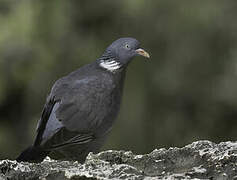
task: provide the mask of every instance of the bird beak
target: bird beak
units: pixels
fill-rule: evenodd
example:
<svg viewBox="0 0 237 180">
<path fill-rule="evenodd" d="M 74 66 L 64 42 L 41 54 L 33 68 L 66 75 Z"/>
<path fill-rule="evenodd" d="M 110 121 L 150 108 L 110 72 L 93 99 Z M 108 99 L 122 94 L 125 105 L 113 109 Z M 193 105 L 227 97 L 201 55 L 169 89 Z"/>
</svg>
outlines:
<svg viewBox="0 0 237 180">
<path fill-rule="evenodd" d="M 135 50 L 137 54 L 143 56 L 147 58 L 150 58 L 150 56 L 146 51 L 141 48 L 140 48 L 136 50 Z"/>
</svg>

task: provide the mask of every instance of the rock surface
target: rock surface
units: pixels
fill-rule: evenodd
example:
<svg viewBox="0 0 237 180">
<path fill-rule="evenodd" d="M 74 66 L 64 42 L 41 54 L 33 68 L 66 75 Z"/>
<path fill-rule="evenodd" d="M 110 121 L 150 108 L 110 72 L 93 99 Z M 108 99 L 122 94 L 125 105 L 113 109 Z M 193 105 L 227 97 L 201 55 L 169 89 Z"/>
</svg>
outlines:
<svg viewBox="0 0 237 180">
<path fill-rule="evenodd" d="M 89 154 L 85 163 L 81 164 L 77 162 L 61 161 L 51 160 L 50 158 L 46 158 L 43 162 L 38 164 L 30 163 L 17 163 L 16 161 L 6 160 L 0 160 L 0 179 L 33 179 L 56 180 L 62 180 L 71 179 L 75 180 L 88 179 L 166 179 L 216 179 L 220 180 L 231 179 L 237 179 L 237 142 L 223 142 L 219 144 L 216 144 L 209 141 L 198 141 L 186 146 L 182 148 L 157 149 L 148 154 L 142 155 L 136 155 L 129 151 L 105 151 L 98 154 Z"/>
</svg>

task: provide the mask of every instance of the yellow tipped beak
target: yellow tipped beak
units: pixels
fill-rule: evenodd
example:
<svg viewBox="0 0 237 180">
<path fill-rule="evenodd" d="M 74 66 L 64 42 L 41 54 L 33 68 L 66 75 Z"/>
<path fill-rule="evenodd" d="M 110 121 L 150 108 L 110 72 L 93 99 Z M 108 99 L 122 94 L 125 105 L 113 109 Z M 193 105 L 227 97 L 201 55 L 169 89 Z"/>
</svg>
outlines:
<svg viewBox="0 0 237 180">
<path fill-rule="evenodd" d="M 150 58 L 150 56 L 146 51 L 141 48 L 140 48 L 136 50 L 137 54 L 138 54 L 147 58 Z"/>
</svg>

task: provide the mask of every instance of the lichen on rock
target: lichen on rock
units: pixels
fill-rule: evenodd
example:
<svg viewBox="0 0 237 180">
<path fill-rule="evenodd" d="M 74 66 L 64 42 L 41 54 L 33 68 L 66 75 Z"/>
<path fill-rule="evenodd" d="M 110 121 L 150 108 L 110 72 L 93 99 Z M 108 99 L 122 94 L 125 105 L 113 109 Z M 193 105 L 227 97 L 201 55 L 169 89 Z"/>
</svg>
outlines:
<svg viewBox="0 0 237 180">
<path fill-rule="evenodd" d="M 19 163 L 15 161 L 7 160 L 0 160 L 0 179 L 43 179 L 47 180 L 88 179 L 237 179 L 237 142 L 224 142 L 217 144 L 207 141 L 198 141 L 181 148 L 157 149 L 148 154 L 140 155 L 133 154 L 131 151 L 116 151 L 110 150 L 95 154 L 90 153 L 87 158 L 85 163 L 81 164 L 77 162 L 53 160 L 47 157 L 42 163 Z"/>
</svg>

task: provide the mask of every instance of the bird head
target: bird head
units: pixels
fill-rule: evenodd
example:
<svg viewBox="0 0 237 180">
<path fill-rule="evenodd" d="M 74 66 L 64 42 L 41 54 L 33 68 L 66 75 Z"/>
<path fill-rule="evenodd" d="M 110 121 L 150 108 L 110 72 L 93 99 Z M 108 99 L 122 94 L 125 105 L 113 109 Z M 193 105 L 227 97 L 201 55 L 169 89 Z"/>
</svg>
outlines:
<svg viewBox="0 0 237 180">
<path fill-rule="evenodd" d="M 148 58 L 150 57 L 148 53 L 140 47 L 140 42 L 133 38 L 120 38 L 112 43 L 106 50 L 103 56 L 102 55 L 100 66 L 108 70 L 113 72 L 117 70 L 127 66 L 127 65 L 135 56 L 140 55 L 145 57 Z"/>
</svg>

